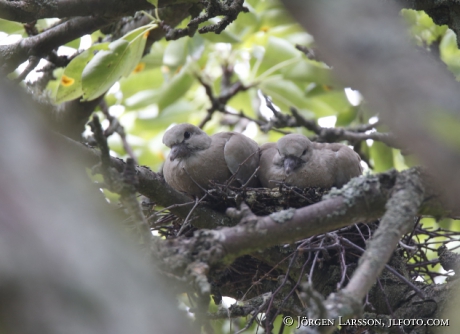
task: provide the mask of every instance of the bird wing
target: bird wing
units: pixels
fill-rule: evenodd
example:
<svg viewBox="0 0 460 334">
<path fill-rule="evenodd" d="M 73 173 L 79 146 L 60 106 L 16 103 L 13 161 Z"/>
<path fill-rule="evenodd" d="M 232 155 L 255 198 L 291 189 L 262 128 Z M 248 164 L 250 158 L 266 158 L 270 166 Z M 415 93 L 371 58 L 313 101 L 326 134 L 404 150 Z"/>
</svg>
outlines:
<svg viewBox="0 0 460 334">
<path fill-rule="evenodd" d="M 284 170 L 280 167 L 274 165 L 273 161 L 274 157 L 277 152 L 276 143 L 266 143 L 260 146 L 260 169 L 258 173 L 258 177 L 260 182 L 263 187 L 270 188 L 278 186 L 279 185 L 275 183 L 269 181 L 271 180 L 280 181 L 284 181 L 285 177 Z"/>
<path fill-rule="evenodd" d="M 360 163 L 361 159 L 359 155 L 353 150 L 348 147 L 349 146 L 342 145 L 342 147 L 335 152 L 337 162 L 336 179 L 335 185 L 339 187 L 348 182 L 352 178 L 358 176 L 362 174 L 362 167 Z"/>
<path fill-rule="evenodd" d="M 241 184 L 245 184 L 250 178 L 255 171 L 259 164 L 259 148 L 256 142 L 249 138 L 241 134 L 232 132 L 224 147 L 224 156 L 228 167 L 232 174 L 236 174 L 236 178 Z M 254 178 L 249 184 L 254 186 L 257 182 L 257 178 Z"/>
</svg>

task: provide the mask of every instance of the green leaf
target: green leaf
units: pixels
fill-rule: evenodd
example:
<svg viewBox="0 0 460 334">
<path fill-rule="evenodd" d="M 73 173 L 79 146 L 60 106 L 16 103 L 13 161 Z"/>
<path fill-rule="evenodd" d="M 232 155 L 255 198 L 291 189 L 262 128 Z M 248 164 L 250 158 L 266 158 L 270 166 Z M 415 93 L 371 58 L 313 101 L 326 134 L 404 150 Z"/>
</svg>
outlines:
<svg viewBox="0 0 460 334">
<path fill-rule="evenodd" d="M 191 114 L 196 111 L 195 107 L 191 102 L 181 99 L 164 109 L 164 111 L 156 117 L 151 119 L 142 119 L 136 118 L 134 125 L 133 131 L 136 133 L 142 133 L 147 137 L 151 136 L 150 133 L 157 131 L 164 131 L 170 124 L 175 123 L 179 123 L 188 122 Z"/>
<path fill-rule="evenodd" d="M 272 27 L 289 24 L 293 22 L 292 17 L 287 13 L 285 9 L 280 7 L 281 8 L 275 8 L 267 10 L 262 12 L 262 25 L 266 25 L 267 26 Z"/>
<path fill-rule="evenodd" d="M 145 0 L 148 2 L 152 4 L 157 8 L 158 8 L 158 0 Z"/>
<path fill-rule="evenodd" d="M 336 123 L 336 127 L 341 127 L 350 125 L 350 124 L 356 117 L 357 116 L 359 107 L 351 106 L 350 104 L 350 106 L 338 114 Z"/>
<path fill-rule="evenodd" d="M 189 37 L 185 37 L 180 39 L 169 42 L 164 52 L 163 59 L 163 65 L 170 67 L 173 71 L 177 68 L 185 63 L 187 55 L 187 46 Z"/>
<path fill-rule="evenodd" d="M 123 39 L 129 41 L 129 54 L 128 59 L 126 64 L 126 68 L 123 74 L 125 77 L 131 74 L 131 72 L 135 69 L 139 62 L 142 57 L 147 39 L 150 27 L 147 26 L 142 29 L 137 29 L 129 33 L 123 37 Z"/>
<path fill-rule="evenodd" d="M 320 84 L 326 84 L 326 85 L 334 83 L 334 82 L 331 76 L 331 70 L 313 61 L 305 59 L 303 59 L 298 62 L 294 64 L 288 66 L 282 70 L 283 76 L 286 79 L 302 82 L 304 83 L 309 82 L 314 82 Z"/>
<path fill-rule="evenodd" d="M 267 76 L 266 71 L 271 72 L 275 70 L 275 69 L 279 70 L 283 69 L 283 61 L 286 66 L 291 65 L 297 60 L 295 59 L 301 60 L 301 53 L 290 43 L 283 39 L 271 36 L 268 41 L 264 55 L 263 61 L 260 67 L 258 72 L 260 76 Z M 292 62 L 287 61 L 292 59 Z"/>
<path fill-rule="evenodd" d="M 71 41 L 64 45 L 66 46 L 77 50 L 78 50 L 81 43 L 79 42 L 81 42 L 81 38 L 78 38 Z"/>
<path fill-rule="evenodd" d="M 110 43 L 108 51 L 99 51 L 84 69 L 82 74 L 83 100 L 89 101 L 98 97 L 107 91 L 123 74 L 131 63 L 128 59 L 129 51 L 129 42 L 122 39 L 117 40 L 117 41 Z"/>
<path fill-rule="evenodd" d="M 394 167 L 393 156 L 393 152 L 391 148 L 384 144 L 375 140 L 373 144 L 370 148 L 370 152 L 374 165 L 374 172 L 378 173 L 380 172 L 384 172 Z"/>
<path fill-rule="evenodd" d="M 186 67 L 184 67 L 179 74 L 176 75 L 168 82 L 161 88 L 161 94 L 158 103 L 160 111 L 176 101 L 180 98 L 189 90 L 193 83 L 194 78 L 188 71 Z"/>
<path fill-rule="evenodd" d="M 7 34 L 19 34 L 24 35 L 25 31 L 23 25 L 17 22 L 0 19 L 0 31 L 4 32 Z"/>
<path fill-rule="evenodd" d="M 291 81 L 284 80 L 280 78 L 278 80 L 273 77 L 261 83 L 260 87 L 263 92 L 271 97 L 276 105 L 282 109 L 280 110 L 287 111 L 292 105 L 298 109 L 302 109 L 306 107 L 306 101 L 305 96 L 301 89 L 297 86 Z"/>
<path fill-rule="evenodd" d="M 78 98 L 80 96 L 83 94 L 82 85 L 82 73 L 84 68 L 91 60 L 94 56 L 95 50 L 106 50 L 108 47 L 108 43 L 101 43 L 103 44 L 98 44 L 91 47 L 77 56 L 68 64 L 63 73 L 59 82 L 56 95 L 56 103 L 60 103 Z"/>
<path fill-rule="evenodd" d="M 125 104 L 127 108 L 132 110 L 137 109 L 143 108 L 155 103 L 158 103 L 159 97 L 160 99 L 161 89 L 152 89 L 148 90 L 145 90 L 138 92 L 125 100 Z"/>
<path fill-rule="evenodd" d="M 123 98 L 126 99 L 132 96 L 141 91 L 151 89 L 156 89 L 162 86 L 163 80 L 163 75 L 159 67 L 148 70 L 144 70 L 137 73 L 133 74 L 126 78 L 122 78 L 120 81 L 120 89 L 123 94 Z"/>
<path fill-rule="evenodd" d="M 87 101 L 93 100 L 105 92 L 122 76 L 128 76 L 138 64 L 145 46 L 147 36 L 146 32 L 152 27 L 145 27 L 142 29 L 138 29 L 128 34 L 122 38 L 109 44 L 109 50 L 99 51 L 83 70 L 82 79 L 83 99 Z"/>
</svg>

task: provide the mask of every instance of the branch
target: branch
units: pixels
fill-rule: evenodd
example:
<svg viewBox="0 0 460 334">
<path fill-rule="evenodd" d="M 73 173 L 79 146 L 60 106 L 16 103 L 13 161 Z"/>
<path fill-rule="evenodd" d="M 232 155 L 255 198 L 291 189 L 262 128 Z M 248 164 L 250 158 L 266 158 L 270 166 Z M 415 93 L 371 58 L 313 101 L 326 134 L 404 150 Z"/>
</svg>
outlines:
<svg viewBox="0 0 460 334">
<path fill-rule="evenodd" d="M 360 307 L 357 307 L 375 283 L 391 256 L 399 241 L 404 234 L 409 232 L 413 227 L 414 218 L 423 200 L 424 192 L 418 172 L 413 170 L 406 173 L 401 173 L 397 178 L 391 197 L 385 206 L 387 210 L 380 222 L 378 229 L 369 242 L 366 250 L 360 260 L 358 267 L 354 272 L 348 284 L 343 290 L 336 294 L 331 294 L 325 303 L 325 307 L 328 311 L 328 318 L 333 319 L 337 319 L 341 316 L 346 319 L 359 315 L 361 311 Z M 331 332 L 332 328 L 320 330 L 322 333 Z M 340 299 L 340 303 L 336 302 Z"/>
<path fill-rule="evenodd" d="M 49 103 L 43 103 L 40 107 L 41 112 L 48 121 L 53 129 L 61 134 L 66 136 L 74 140 L 79 141 L 81 140 L 86 124 L 95 109 L 104 97 L 103 95 L 91 101 L 81 101 L 77 99 L 59 104 L 61 105 L 56 106 Z"/>
<path fill-rule="evenodd" d="M 139 182 L 137 189 L 139 193 L 153 200 L 159 205 L 166 207 L 173 206 L 170 211 L 184 220 L 189 214 L 190 208 L 186 206 L 177 206 L 177 204 L 189 203 L 191 199 L 186 195 L 176 191 L 167 184 L 162 176 L 152 171 L 147 167 L 138 165 L 135 169 Z M 221 226 L 227 226 L 236 224 L 229 217 L 210 208 L 198 206 L 189 219 L 193 221 L 193 225 L 198 228 L 207 228 L 211 229 Z M 100 153 L 97 149 L 91 148 L 60 135 L 56 135 L 56 140 L 61 142 L 80 160 L 88 167 L 92 167 L 100 162 Z M 118 158 L 110 157 L 110 166 L 114 168 L 119 172 L 123 172 L 125 168 L 125 162 Z"/>
<path fill-rule="evenodd" d="M 119 1 L 109 0 L 67 0 L 41 1 L 18 1 L 0 0 L 0 18 L 13 21 L 23 22 L 25 23 L 40 19 L 54 17 L 59 18 L 63 18 L 79 16 L 95 16 L 116 17 L 128 15 L 132 15 L 135 11 L 155 8 L 150 3 L 144 0 Z M 174 2 L 172 1 L 162 1 L 165 2 Z"/>
<path fill-rule="evenodd" d="M 0 72 L 10 73 L 19 65 L 25 61 L 31 56 L 42 57 L 49 53 L 54 49 L 71 41 L 83 35 L 91 33 L 110 23 L 110 21 L 101 17 L 91 17 L 79 17 L 73 18 L 45 31 L 38 35 L 22 39 L 18 42 L 14 44 L 0 46 L 0 63 L 3 63 L 0 67 Z"/>
<path fill-rule="evenodd" d="M 158 241 L 154 251 L 155 255 L 165 267 L 180 276 L 193 272 L 192 281 L 198 280 L 204 292 L 211 289 L 204 282 L 206 274 L 210 268 L 218 267 L 223 264 L 229 264 L 237 257 L 259 251 L 275 245 L 290 243 L 356 223 L 372 221 L 381 216 L 385 211 L 385 205 L 393 190 L 397 178 L 401 178 L 396 190 L 407 180 L 420 177 L 419 173 L 413 170 L 401 171 L 401 176 L 395 171 L 367 177 L 354 178 L 340 190 L 333 190 L 323 201 L 303 208 L 285 210 L 263 217 L 255 216 L 243 202 L 240 210 L 228 209 L 228 214 L 235 220 L 241 222 L 237 225 L 232 227 L 225 227 L 217 231 L 201 230 L 195 232 L 194 238 L 169 240 L 165 243 Z M 420 209 L 428 209 L 431 201 L 424 201 Z M 432 194 L 425 193 L 425 198 L 431 198 Z M 194 268 L 201 268 L 197 272 Z"/>
</svg>

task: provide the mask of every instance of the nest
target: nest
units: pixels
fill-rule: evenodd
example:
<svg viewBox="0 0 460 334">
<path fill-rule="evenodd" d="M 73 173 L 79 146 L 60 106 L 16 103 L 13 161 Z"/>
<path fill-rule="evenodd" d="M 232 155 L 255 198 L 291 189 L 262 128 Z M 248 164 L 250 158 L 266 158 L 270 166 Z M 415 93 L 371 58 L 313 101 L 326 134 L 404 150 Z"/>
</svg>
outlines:
<svg viewBox="0 0 460 334">
<path fill-rule="evenodd" d="M 218 184 L 214 184 L 214 188 L 208 191 L 207 201 L 211 207 L 219 211 L 223 212 L 230 207 L 238 207 L 241 202 L 245 202 L 250 208 L 253 213 L 260 216 L 266 215 L 286 209 L 291 208 L 298 208 L 307 206 L 319 202 L 324 194 L 328 193 L 329 189 L 317 188 L 308 188 L 302 189 L 281 184 L 278 188 L 271 189 L 265 188 L 239 188 Z"/>
<path fill-rule="evenodd" d="M 232 264 L 213 273 L 209 278 L 212 286 L 214 298 L 218 303 L 220 296 L 230 296 L 241 300 L 255 297 L 264 292 L 274 290 L 280 283 L 280 277 L 288 274 L 294 283 L 306 275 L 311 277 L 315 288 L 325 295 L 344 286 L 347 282 L 369 240 L 378 226 L 378 221 L 371 223 L 354 224 L 338 230 L 308 238 L 290 245 L 280 245 L 256 254 L 243 256 L 235 260 Z M 262 216 L 290 208 L 301 208 L 318 202 L 330 190 L 318 188 L 301 189 L 280 184 L 278 188 L 273 189 L 259 188 L 238 188 L 226 185 L 215 184 L 200 205 L 207 205 L 218 211 L 223 212 L 230 207 L 238 207 L 240 203 L 245 202 L 255 215 Z M 408 270 L 411 278 L 421 275 L 432 280 L 440 274 L 428 267 L 427 262 L 431 265 L 438 262 L 426 260 L 427 245 L 415 251 L 400 248 L 399 257 L 406 263 L 411 262 L 404 271 Z M 176 238 L 183 225 L 184 220 L 166 211 L 156 220 L 154 229 L 165 238 Z M 447 234 L 443 231 L 427 231 L 416 223 L 413 231 L 402 240 L 410 248 L 421 244 L 417 241 L 418 235 L 429 235 L 433 237 Z M 195 227 L 189 226 L 181 235 L 192 237 Z M 402 271 L 400 267 L 395 265 L 396 271 Z"/>
</svg>

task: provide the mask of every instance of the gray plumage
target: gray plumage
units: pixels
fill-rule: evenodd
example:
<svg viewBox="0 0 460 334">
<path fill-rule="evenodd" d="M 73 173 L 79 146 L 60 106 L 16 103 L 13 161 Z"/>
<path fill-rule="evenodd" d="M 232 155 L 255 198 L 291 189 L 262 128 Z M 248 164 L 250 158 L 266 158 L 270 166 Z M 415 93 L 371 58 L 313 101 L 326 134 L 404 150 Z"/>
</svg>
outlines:
<svg viewBox="0 0 460 334">
<path fill-rule="evenodd" d="M 253 140 L 239 133 L 231 132 L 223 132 L 208 136 L 204 131 L 193 125 L 184 123 L 176 125 L 167 131 L 163 137 L 163 143 L 172 149 L 164 164 L 163 171 L 166 182 L 175 189 L 193 196 L 200 196 L 204 193 L 200 186 L 204 189 L 210 189 L 210 180 L 222 184 L 236 174 L 232 185 L 243 185 L 248 181 L 259 165 L 259 147 Z M 249 182 L 248 186 L 257 186 L 259 180 L 255 177 Z"/>
<path fill-rule="evenodd" d="M 280 182 L 284 182 L 289 185 L 296 186 L 300 188 L 313 187 L 329 188 L 334 186 L 340 187 L 347 183 L 351 178 L 358 176 L 362 174 L 362 169 L 359 155 L 347 146 L 336 143 L 331 144 L 311 142 L 307 137 L 297 134 L 289 134 L 280 139 L 277 143 L 268 143 L 261 146 L 259 179 L 263 187 L 273 188 L 278 186 Z"/>
</svg>

